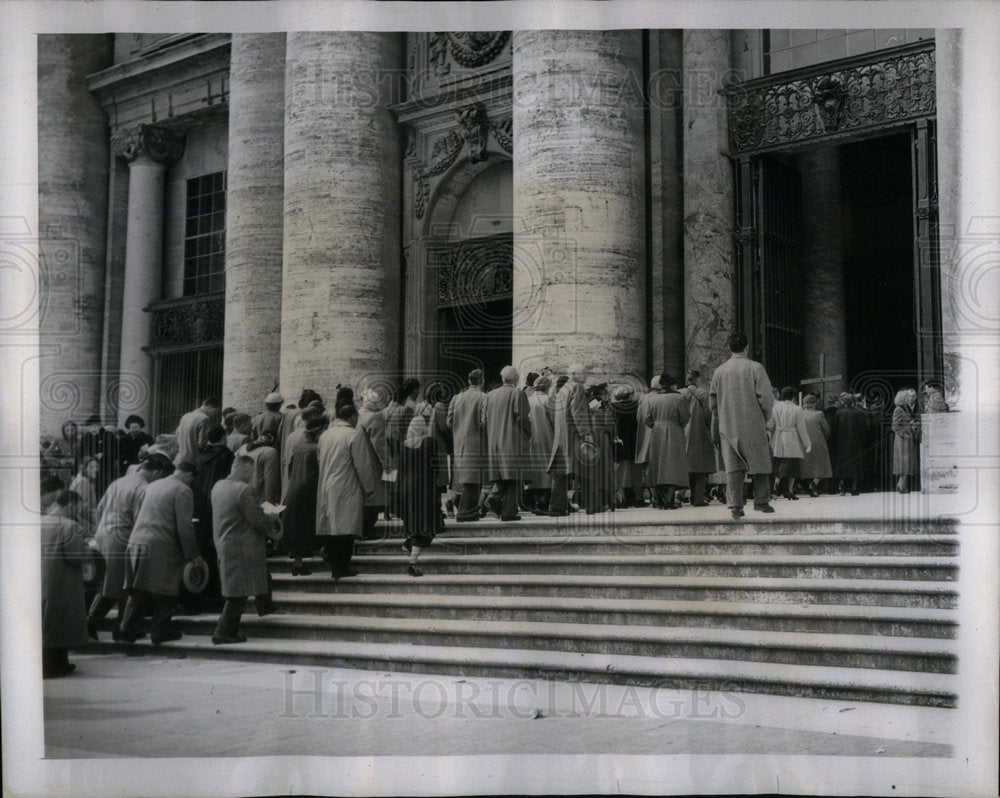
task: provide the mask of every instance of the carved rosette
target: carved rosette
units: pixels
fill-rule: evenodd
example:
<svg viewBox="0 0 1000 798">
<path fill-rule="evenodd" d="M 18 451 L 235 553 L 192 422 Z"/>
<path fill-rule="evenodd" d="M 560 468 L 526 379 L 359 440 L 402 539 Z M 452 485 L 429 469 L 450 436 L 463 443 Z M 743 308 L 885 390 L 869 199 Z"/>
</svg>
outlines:
<svg viewBox="0 0 1000 798">
<path fill-rule="evenodd" d="M 494 60 L 508 43 L 510 39 L 510 31 L 478 31 L 474 32 L 436 32 L 430 35 L 428 46 L 428 60 L 436 75 L 443 76 L 450 73 L 452 60 L 465 68 L 473 68 L 483 66 Z"/>
<path fill-rule="evenodd" d="M 466 157 L 470 163 L 476 163 L 489 159 L 488 145 L 491 132 L 499 147 L 506 152 L 513 153 L 512 120 L 508 118 L 493 122 L 489 118 L 485 107 L 477 103 L 456 111 L 460 129 L 450 131 L 436 140 L 432 146 L 430 163 L 425 165 L 419 159 L 412 168 L 412 178 L 414 182 L 414 212 L 418 220 L 424 216 L 430 191 L 431 180 L 447 171 L 457 160 L 463 149 L 467 149 Z"/>
<path fill-rule="evenodd" d="M 917 47 L 909 46 L 894 55 L 875 54 L 867 61 L 854 63 L 818 76 L 813 72 L 796 77 L 794 73 L 780 74 L 766 83 L 757 81 L 727 89 L 730 144 L 732 154 L 750 153 L 789 144 L 823 139 L 839 134 L 873 131 L 900 125 L 935 113 L 935 54 L 932 45 L 922 44 Z"/>
<path fill-rule="evenodd" d="M 478 304 L 511 296 L 513 285 L 512 265 L 513 261 L 513 244 L 509 237 L 478 241 L 468 241 L 433 252 L 432 264 L 437 270 L 437 298 L 439 306 L 448 306 Z"/>
<path fill-rule="evenodd" d="M 225 299 L 223 295 L 212 297 L 200 297 L 196 299 L 179 302 L 172 301 L 162 306 L 152 307 L 152 329 L 149 347 L 153 349 L 171 348 L 222 342 L 225 334 Z"/>
<path fill-rule="evenodd" d="M 157 163 L 165 165 L 177 160 L 183 153 L 186 138 L 183 133 L 154 125 L 142 124 L 130 129 L 117 131 L 111 138 L 112 147 L 116 156 L 125 158 L 130 163 L 141 157 L 145 157 Z"/>
</svg>

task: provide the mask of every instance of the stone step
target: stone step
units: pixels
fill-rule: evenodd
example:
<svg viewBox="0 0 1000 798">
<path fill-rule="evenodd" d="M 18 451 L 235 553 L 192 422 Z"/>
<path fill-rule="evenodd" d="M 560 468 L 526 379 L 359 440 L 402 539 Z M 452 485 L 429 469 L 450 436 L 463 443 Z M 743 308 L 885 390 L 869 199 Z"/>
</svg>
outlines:
<svg viewBox="0 0 1000 798">
<path fill-rule="evenodd" d="M 782 517 L 779 513 L 765 515 L 749 511 L 741 521 L 732 521 L 727 509 L 719 505 L 709 508 L 698 508 L 676 511 L 628 510 L 589 516 L 579 512 L 563 518 L 549 518 L 525 514 L 520 521 L 504 523 L 492 516 L 470 523 L 458 523 L 452 519 L 446 519 L 444 536 L 473 537 L 564 536 L 639 535 L 690 535 L 705 536 L 741 534 L 795 535 L 807 534 L 814 535 L 876 534 L 883 535 L 955 535 L 957 531 L 956 519 L 943 517 L 917 519 L 897 516 L 888 509 L 882 515 L 854 518 L 829 515 L 814 518 Z M 402 537 L 402 521 L 395 519 L 390 522 L 379 521 L 373 534 L 376 539 Z"/>
<path fill-rule="evenodd" d="M 322 570 L 307 576 L 274 575 L 274 588 L 277 593 L 330 592 L 336 595 L 359 594 L 405 594 L 411 596 L 427 594 L 458 596 L 474 595 L 488 597 L 523 596 L 572 598 L 643 599 L 740 602 L 751 615 L 757 606 L 773 603 L 810 605 L 846 604 L 850 605 L 955 609 L 958 598 L 957 586 L 950 582 L 857 579 L 781 578 L 757 578 L 751 582 L 740 577 L 567 575 L 559 574 L 501 574 L 485 578 L 481 575 L 436 573 L 428 572 L 419 579 L 405 574 L 405 560 L 399 560 L 396 573 L 364 573 L 358 576 L 334 581 Z"/>
<path fill-rule="evenodd" d="M 764 532 L 711 535 L 624 535 L 616 533 L 604 536 L 592 535 L 463 537 L 444 535 L 435 539 L 432 550 L 452 554 L 548 554 L 552 553 L 593 554 L 706 554 L 898 556 L 956 556 L 958 551 L 958 538 L 953 535 L 928 534 L 914 535 L 886 535 L 878 533 L 831 535 L 794 534 L 775 535 Z M 393 537 L 380 540 L 360 541 L 356 547 L 357 554 L 397 554 L 403 538 Z M 288 561 L 274 557 L 275 566 L 281 567 Z"/>
<path fill-rule="evenodd" d="M 703 627 L 788 631 L 834 634 L 861 634 L 900 637 L 951 638 L 956 636 L 957 622 L 954 612 L 949 610 L 847 605 L 806 606 L 783 604 L 759 604 L 749 611 L 746 603 L 739 602 L 638 599 L 571 598 L 506 596 L 501 602 L 493 596 L 422 594 L 416 607 L 412 594 L 385 595 L 332 593 L 328 591 L 312 593 L 281 593 L 278 597 L 282 611 L 291 614 L 407 618 L 417 613 L 425 619 L 478 620 L 644 626 Z"/>
<path fill-rule="evenodd" d="M 779 663 L 806 666 L 826 666 L 934 673 L 955 673 L 957 659 L 950 641 L 858 635 L 822 635 L 794 632 L 734 629 L 630 626 L 590 624 L 430 619 L 422 617 L 398 618 L 315 615 L 276 614 L 261 618 L 245 613 L 240 632 L 252 638 L 335 640 L 362 643 L 408 643 L 421 646 L 475 647 L 562 652 L 566 655 L 580 653 L 629 655 L 655 658 L 673 657 Z M 204 636 L 211 635 L 218 616 L 202 615 L 175 619 L 182 631 Z"/>
<path fill-rule="evenodd" d="M 378 643 L 332 640 L 288 640 L 253 638 L 244 644 L 214 647 L 206 636 L 187 636 L 181 640 L 154 648 L 145 640 L 133 645 L 102 643 L 104 650 L 124 650 L 137 655 L 238 659 L 284 665 L 311 666 L 316 670 L 285 674 L 291 705 L 285 707 L 293 717 L 296 712 L 307 714 L 315 711 L 316 684 L 328 692 L 332 687 L 324 681 L 324 668 L 346 667 L 374 670 L 373 678 L 385 678 L 396 672 L 436 675 L 537 679 L 570 682 L 606 683 L 726 692 L 735 701 L 742 692 L 954 708 L 957 700 L 957 677 L 947 674 L 900 671 L 889 672 L 864 668 L 802 666 L 735 660 L 639 657 L 617 654 L 572 653 L 489 648 L 420 646 L 396 642 Z M 593 701 L 593 690 L 580 689 L 581 700 Z"/>
<path fill-rule="evenodd" d="M 864 557 L 765 555 L 580 555 L 556 553 L 541 555 L 502 554 L 492 555 L 464 555 L 445 552 L 440 549 L 430 549 L 420 560 L 422 569 L 433 573 L 493 576 L 509 574 L 712 576 L 729 576 L 749 579 L 766 578 L 859 578 L 893 580 L 954 581 L 957 577 L 957 563 L 953 557 Z M 401 552 L 396 556 L 376 555 L 355 555 L 351 565 L 363 573 L 392 573 L 406 567 L 406 555 Z"/>
</svg>

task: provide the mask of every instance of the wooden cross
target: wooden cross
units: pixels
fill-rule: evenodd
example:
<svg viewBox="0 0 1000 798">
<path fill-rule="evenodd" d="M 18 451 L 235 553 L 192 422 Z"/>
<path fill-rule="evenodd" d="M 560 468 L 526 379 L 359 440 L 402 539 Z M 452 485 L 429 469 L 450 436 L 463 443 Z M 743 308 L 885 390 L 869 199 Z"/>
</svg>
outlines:
<svg viewBox="0 0 1000 798">
<path fill-rule="evenodd" d="M 804 379 L 800 381 L 800 385 L 818 384 L 820 389 L 820 407 L 823 408 L 825 397 L 825 383 L 843 379 L 841 374 L 833 375 L 825 375 L 825 354 L 820 353 L 820 359 L 819 370 L 820 376 L 816 378 Z M 801 393 L 800 395 L 800 405 L 801 403 Z"/>
</svg>

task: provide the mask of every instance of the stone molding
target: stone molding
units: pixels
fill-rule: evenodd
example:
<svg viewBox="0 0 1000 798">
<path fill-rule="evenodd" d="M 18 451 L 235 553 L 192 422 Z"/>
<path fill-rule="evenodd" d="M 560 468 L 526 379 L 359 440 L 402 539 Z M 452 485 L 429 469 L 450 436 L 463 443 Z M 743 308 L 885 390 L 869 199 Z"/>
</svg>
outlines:
<svg viewBox="0 0 1000 798">
<path fill-rule="evenodd" d="M 112 150 L 117 157 L 122 157 L 131 163 L 144 156 L 157 163 L 167 165 L 179 159 L 183 152 L 185 144 L 185 137 L 183 133 L 154 125 L 143 124 L 129 129 L 117 131 L 111 138 Z"/>
<path fill-rule="evenodd" d="M 463 150 L 467 150 L 466 157 L 470 163 L 478 163 L 489 159 L 489 140 L 491 133 L 499 148 L 509 153 L 513 151 L 512 119 L 508 117 L 498 120 L 491 120 L 484 105 L 479 102 L 454 111 L 459 127 L 451 130 L 436 139 L 431 147 L 429 163 L 425 163 L 417 154 L 416 137 L 412 132 L 408 140 L 406 152 L 414 160 L 411 175 L 414 184 L 413 199 L 413 211 L 416 219 L 422 219 L 426 212 L 431 188 L 431 180 L 443 174 L 456 162 Z"/>
<path fill-rule="evenodd" d="M 214 293 L 156 303 L 145 309 L 152 313 L 152 326 L 148 350 L 156 352 L 201 348 L 208 345 L 222 345 L 225 333 L 225 292 Z"/>
<path fill-rule="evenodd" d="M 802 143 L 808 143 L 895 127 L 936 114 L 934 42 L 921 42 L 807 69 L 786 72 L 732 86 L 724 90 L 728 104 L 730 152 L 735 155 L 746 155 Z"/>
<path fill-rule="evenodd" d="M 510 40 L 510 31 L 478 31 L 476 32 L 435 32 L 430 35 L 428 41 L 428 62 L 438 77 L 450 74 L 452 61 L 466 68 L 475 68 L 488 64 L 498 56 Z"/>
</svg>

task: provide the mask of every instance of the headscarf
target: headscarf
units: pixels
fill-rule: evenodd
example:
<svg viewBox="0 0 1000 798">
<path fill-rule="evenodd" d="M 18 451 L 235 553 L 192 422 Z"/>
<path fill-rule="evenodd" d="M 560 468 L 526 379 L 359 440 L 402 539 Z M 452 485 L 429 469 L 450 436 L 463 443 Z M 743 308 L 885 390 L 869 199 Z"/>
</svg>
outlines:
<svg viewBox="0 0 1000 798">
<path fill-rule="evenodd" d="M 406 447 L 414 449 L 419 448 L 425 438 L 429 437 L 430 433 L 427 417 L 421 412 L 416 412 L 411 420 L 407 430 L 406 437 L 404 443 Z M 426 409 L 429 417 L 430 408 L 427 404 Z"/>
<path fill-rule="evenodd" d="M 362 395 L 363 403 L 363 409 L 373 412 L 379 412 L 385 407 L 386 403 L 384 398 L 381 393 L 373 389 L 366 389 Z"/>
</svg>

